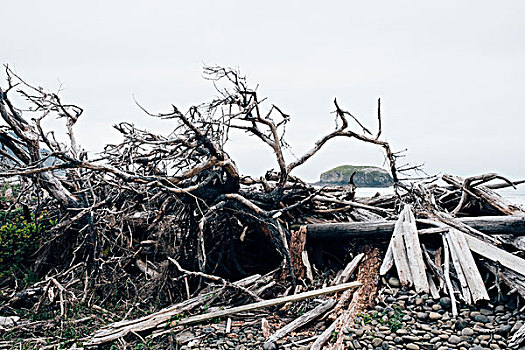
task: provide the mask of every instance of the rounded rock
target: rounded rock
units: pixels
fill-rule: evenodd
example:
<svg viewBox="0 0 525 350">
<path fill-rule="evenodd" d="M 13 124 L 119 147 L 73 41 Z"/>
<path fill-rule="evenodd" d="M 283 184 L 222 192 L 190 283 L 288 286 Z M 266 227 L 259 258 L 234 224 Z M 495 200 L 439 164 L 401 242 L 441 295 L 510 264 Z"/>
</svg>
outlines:
<svg viewBox="0 0 525 350">
<path fill-rule="evenodd" d="M 511 326 L 507 324 L 508 325 L 503 325 L 496 328 L 495 333 L 498 335 L 504 335 L 508 334 L 511 330 L 512 327 Z"/>
<path fill-rule="evenodd" d="M 461 335 L 464 336 L 469 337 L 474 335 L 474 332 L 472 328 L 467 327 L 461 330 Z"/>
<path fill-rule="evenodd" d="M 469 321 L 465 319 L 458 319 L 455 323 L 455 329 L 459 331 L 460 331 L 467 327 L 469 323 Z"/>
<path fill-rule="evenodd" d="M 482 314 L 478 314 L 473 317 L 473 319 L 474 321 L 483 323 L 487 323 L 489 322 L 489 318 L 486 316 Z"/>
<path fill-rule="evenodd" d="M 388 279 L 388 283 L 391 287 L 395 288 L 399 288 L 401 286 L 400 281 L 397 277 L 393 277 L 393 276 Z"/>
<path fill-rule="evenodd" d="M 423 312 L 418 312 L 417 314 L 417 318 L 421 320 L 425 320 L 428 319 L 429 315 L 429 313 Z"/>
<path fill-rule="evenodd" d="M 459 344 L 462 340 L 461 338 L 455 335 L 451 335 L 448 339 L 448 342 L 452 344 Z"/>
<path fill-rule="evenodd" d="M 436 312 L 430 312 L 428 316 L 429 319 L 433 321 L 436 321 L 442 319 L 442 315 Z"/>
<path fill-rule="evenodd" d="M 372 346 L 375 348 L 381 346 L 383 342 L 383 339 L 382 339 L 378 337 L 377 337 L 372 340 Z"/>
<path fill-rule="evenodd" d="M 267 342 L 263 344 L 263 349 L 266 350 L 273 350 L 277 349 L 277 347 L 275 343 L 273 342 Z"/>
<path fill-rule="evenodd" d="M 440 297 L 439 303 L 441 306 L 442 307 L 447 310 L 451 308 L 451 299 L 448 297 L 442 297 L 441 299 Z"/>
</svg>

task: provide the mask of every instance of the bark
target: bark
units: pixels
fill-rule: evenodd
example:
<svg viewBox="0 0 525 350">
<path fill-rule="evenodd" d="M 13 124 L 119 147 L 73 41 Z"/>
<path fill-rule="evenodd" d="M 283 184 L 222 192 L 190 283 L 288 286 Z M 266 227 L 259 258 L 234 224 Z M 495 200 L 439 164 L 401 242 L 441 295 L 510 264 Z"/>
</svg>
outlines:
<svg viewBox="0 0 525 350">
<path fill-rule="evenodd" d="M 382 221 L 378 222 L 361 222 L 309 224 L 307 227 L 308 238 L 315 240 L 345 239 L 359 237 L 377 238 L 378 237 L 385 238 L 391 235 L 394 229 L 395 221 Z M 525 235 L 525 216 L 483 216 L 481 217 L 470 217 L 458 218 L 459 221 L 477 230 L 490 234 L 504 234 Z M 419 224 L 420 228 L 429 226 Z"/>
</svg>

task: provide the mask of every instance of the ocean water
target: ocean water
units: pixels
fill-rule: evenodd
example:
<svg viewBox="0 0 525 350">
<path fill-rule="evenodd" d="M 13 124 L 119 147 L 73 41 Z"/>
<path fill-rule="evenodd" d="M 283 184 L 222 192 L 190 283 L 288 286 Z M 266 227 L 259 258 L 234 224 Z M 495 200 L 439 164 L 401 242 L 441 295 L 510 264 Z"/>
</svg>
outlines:
<svg viewBox="0 0 525 350">
<path fill-rule="evenodd" d="M 507 188 L 496 190 L 494 190 L 509 202 L 513 204 L 521 206 L 525 209 L 525 184 L 517 185 L 517 189 L 511 188 Z M 392 194 L 394 192 L 392 187 L 384 188 L 379 188 L 371 187 L 369 188 L 356 188 L 356 197 L 371 197 L 378 193 L 382 195 Z"/>
<path fill-rule="evenodd" d="M 511 203 L 516 204 L 522 206 L 525 210 L 525 184 L 517 185 L 517 189 L 511 188 L 506 188 L 497 190 L 495 191 L 499 194 Z"/>
</svg>

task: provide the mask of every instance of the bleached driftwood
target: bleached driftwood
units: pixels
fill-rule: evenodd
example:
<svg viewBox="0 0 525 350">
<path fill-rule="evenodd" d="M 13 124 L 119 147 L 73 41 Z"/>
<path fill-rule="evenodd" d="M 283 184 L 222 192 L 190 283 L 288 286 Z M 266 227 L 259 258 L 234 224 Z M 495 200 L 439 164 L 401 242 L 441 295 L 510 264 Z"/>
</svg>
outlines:
<svg viewBox="0 0 525 350">
<path fill-rule="evenodd" d="M 456 250 L 457 255 L 461 257 L 460 262 L 466 281 L 474 303 L 475 303 L 481 300 L 490 300 L 482 278 L 477 267 L 474 259 L 465 238 L 465 234 L 460 231 L 454 229 L 450 229 L 449 234 L 452 239 L 452 247 L 455 252 Z"/>
<path fill-rule="evenodd" d="M 492 261 L 497 262 L 502 265 L 509 269 L 514 271 L 521 275 L 525 276 L 525 260 L 504 250 L 487 243 L 477 238 L 468 235 L 464 235 L 470 249 L 474 252 Z"/>
<path fill-rule="evenodd" d="M 336 299 L 328 299 L 313 309 L 305 313 L 277 331 L 267 339 L 267 342 L 274 342 L 279 339 L 280 339 L 291 332 L 297 329 L 310 322 L 321 315 L 325 313 L 333 307 L 336 303 Z"/>
<path fill-rule="evenodd" d="M 334 333 L 337 324 L 337 320 L 336 320 L 320 334 L 310 348 L 310 350 L 320 350 L 329 339 L 333 336 L 333 331 Z"/>
<path fill-rule="evenodd" d="M 524 325 L 518 329 L 518 330 L 513 336 L 508 344 L 510 348 L 517 347 L 522 344 L 525 340 L 525 325 Z"/>
<path fill-rule="evenodd" d="M 432 298 L 437 299 L 439 299 L 440 295 L 439 296 L 439 291 L 437 287 L 432 278 L 431 274 L 427 272 L 427 279 L 429 283 L 430 295 L 431 293 Z"/>
<path fill-rule="evenodd" d="M 460 254 L 455 247 L 456 243 L 456 237 L 451 235 L 449 231 L 443 234 L 443 235 L 447 241 L 451 259 L 456 272 L 457 277 L 460 284 L 460 287 L 462 298 L 467 304 L 472 304 L 472 300 L 466 277 L 463 271 Z"/>
<path fill-rule="evenodd" d="M 517 207 L 509 203 L 499 195 L 486 186 L 474 184 L 474 181 L 479 181 L 481 184 L 484 180 L 480 177 L 473 177 L 464 179 L 458 176 L 443 174 L 442 179 L 448 183 L 463 191 L 462 199 L 460 202 L 461 205 L 467 194 L 482 199 L 496 210 L 505 215 L 522 215 L 523 211 Z M 482 176 L 488 176 L 492 175 L 494 178 L 499 177 L 495 174 L 487 174 Z"/>
<path fill-rule="evenodd" d="M 125 320 L 113 323 L 95 332 L 90 338 L 86 339 L 85 345 L 89 346 L 107 343 L 123 337 L 132 332 L 139 332 L 149 330 L 154 328 L 161 324 L 165 324 L 172 317 L 183 313 L 203 303 L 207 297 L 211 297 L 213 293 L 208 293 L 208 294 L 192 298 L 180 303 L 164 309 L 158 312 L 133 320 Z"/>
<path fill-rule="evenodd" d="M 182 302 L 163 309 L 157 312 L 132 320 L 122 320 L 106 326 L 98 330 L 89 338 L 85 340 L 87 345 L 98 345 L 113 341 L 126 335 L 133 332 L 141 332 L 153 329 L 160 325 L 165 324 L 173 317 L 184 313 L 195 308 L 204 303 L 216 294 L 216 292 L 209 292 L 196 297 L 190 298 Z M 239 287 L 245 288 L 259 280 L 262 276 L 258 275 L 254 275 L 232 283 Z"/>
<path fill-rule="evenodd" d="M 361 253 L 354 257 L 350 263 L 349 262 L 343 271 L 331 282 L 331 285 L 335 285 L 347 282 L 352 274 L 353 273 L 364 256 L 364 253 Z"/>
<path fill-rule="evenodd" d="M 314 279 L 311 265 L 309 261 L 308 254 L 309 253 L 305 250 L 301 252 L 301 256 L 302 262 L 306 270 L 306 275 L 309 281 L 312 283 L 314 282 Z"/>
<path fill-rule="evenodd" d="M 457 310 L 456 300 L 453 286 L 450 277 L 450 252 L 448 244 L 445 236 L 443 236 L 444 256 L 444 275 L 451 302 L 452 316 L 456 317 L 458 313 Z"/>
<path fill-rule="evenodd" d="M 398 276 L 402 285 L 411 286 L 413 285 L 412 277 L 404 244 L 403 234 L 404 226 L 403 228 L 402 217 L 396 223 L 392 237 L 390 242 L 392 258 L 397 270 Z"/>
<path fill-rule="evenodd" d="M 412 212 L 410 205 L 405 206 L 396 223 L 394 229 L 385 260 L 380 269 L 380 273 L 384 274 L 389 270 L 392 265 L 392 260 L 395 264 L 401 284 L 409 286 L 414 285 L 417 292 L 429 293 L 429 287 L 421 247 L 419 241 L 415 218 Z"/>
<path fill-rule="evenodd" d="M 183 325 L 201 322 L 204 321 L 215 318 L 227 316 L 243 312 L 277 305 L 306 299 L 322 295 L 343 291 L 361 286 L 361 282 L 352 282 L 301 293 L 293 295 L 280 297 L 268 300 L 264 300 L 259 302 L 254 303 L 217 311 L 205 314 L 192 316 L 178 321 L 173 321 L 171 325 L 173 326 L 178 325 Z"/>
</svg>

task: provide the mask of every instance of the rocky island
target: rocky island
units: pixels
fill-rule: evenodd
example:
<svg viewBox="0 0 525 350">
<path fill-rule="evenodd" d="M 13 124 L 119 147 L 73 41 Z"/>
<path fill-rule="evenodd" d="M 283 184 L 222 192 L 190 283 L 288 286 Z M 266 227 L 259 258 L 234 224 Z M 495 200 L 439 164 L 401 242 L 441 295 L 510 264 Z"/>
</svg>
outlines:
<svg viewBox="0 0 525 350">
<path fill-rule="evenodd" d="M 390 174 L 385 170 L 381 168 L 373 166 L 342 165 L 322 173 L 320 176 L 320 180 L 316 185 L 347 185 L 353 172 L 355 172 L 354 183 L 357 187 L 389 187 L 393 185 L 393 180 Z"/>
</svg>

